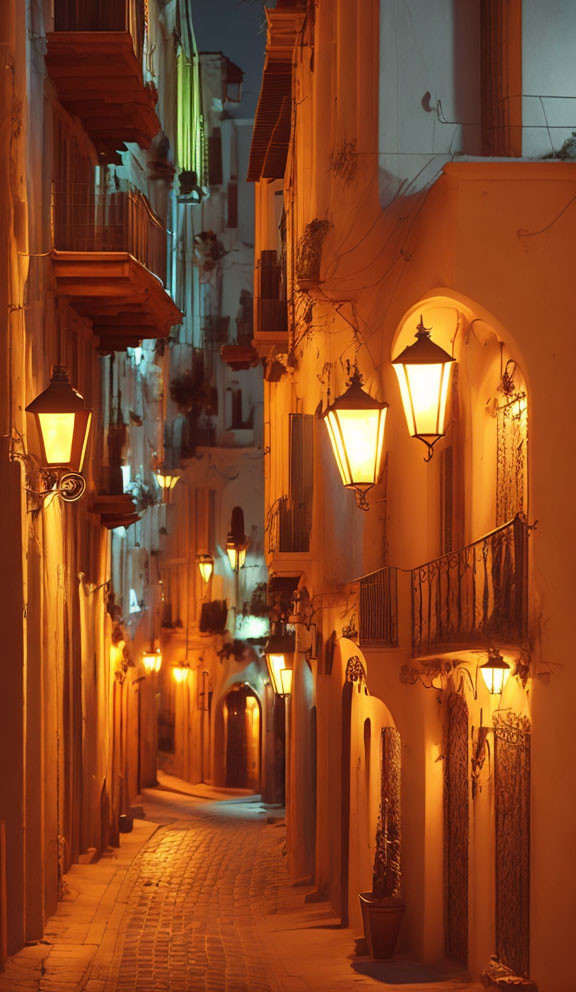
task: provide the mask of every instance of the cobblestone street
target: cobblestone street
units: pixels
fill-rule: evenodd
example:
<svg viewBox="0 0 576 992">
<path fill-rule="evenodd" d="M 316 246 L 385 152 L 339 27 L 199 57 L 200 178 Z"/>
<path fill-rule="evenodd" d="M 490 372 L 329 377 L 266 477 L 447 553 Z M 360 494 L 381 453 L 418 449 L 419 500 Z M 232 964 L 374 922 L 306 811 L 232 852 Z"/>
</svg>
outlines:
<svg viewBox="0 0 576 992">
<path fill-rule="evenodd" d="M 354 955 L 354 933 L 340 929 L 327 904 L 304 905 L 303 889 L 288 885 L 283 854 L 285 831 L 278 810 L 269 810 L 257 800 L 236 799 L 216 801 L 159 790 L 146 790 L 143 799 L 145 820 L 136 820 L 134 833 L 122 838 L 121 849 L 94 865 L 75 866 L 67 877 L 67 894 L 48 926 L 44 940 L 10 959 L 0 981 L 0 992 L 245 992 L 307 992 L 311 990 L 378 989 L 461 990 L 477 987 L 457 979 L 447 981 L 429 969 L 401 960 L 378 964 Z"/>
</svg>

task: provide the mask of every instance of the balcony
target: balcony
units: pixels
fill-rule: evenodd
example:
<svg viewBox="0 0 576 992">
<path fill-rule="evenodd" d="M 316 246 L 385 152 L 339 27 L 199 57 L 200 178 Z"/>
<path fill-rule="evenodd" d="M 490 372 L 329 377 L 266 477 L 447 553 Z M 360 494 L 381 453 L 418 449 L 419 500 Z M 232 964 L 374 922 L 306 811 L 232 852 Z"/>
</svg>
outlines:
<svg viewBox="0 0 576 992">
<path fill-rule="evenodd" d="M 145 4 L 143 0 L 55 0 L 54 31 L 47 34 L 46 66 L 61 102 L 70 114 L 80 119 L 99 153 L 108 161 L 117 159 L 117 152 L 129 141 L 148 149 L 154 135 L 161 129 L 155 110 L 157 95 L 154 85 L 144 83 L 143 64 L 145 32 Z"/>
<path fill-rule="evenodd" d="M 267 356 L 274 347 L 277 351 L 286 352 L 288 348 L 287 301 L 282 298 L 282 271 L 280 263 L 278 263 L 276 250 L 262 251 L 256 269 L 254 325 L 254 338 L 252 343 L 260 356 Z"/>
<path fill-rule="evenodd" d="M 292 500 L 286 496 L 282 496 L 273 503 L 269 510 L 266 530 L 268 538 L 267 550 L 269 555 L 279 554 L 284 555 L 307 554 L 310 549 L 311 511 L 309 503 Z"/>
<path fill-rule="evenodd" d="M 472 544 L 412 570 L 412 636 L 414 657 L 472 647 L 519 645 L 524 641 L 527 631 L 528 528 L 524 519 L 518 517 Z"/>
<path fill-rule="evenodd" d="M 127 184 L 113 191 L 96 191 L 90 184 L 78 183 L 64 188 L 55 184 L 52 197 L 53 263 L 58 295 L 67 299 L 76 312 L 90 319 L 103 352 L 118 351 L 137 346 L 142 338 L 167 338 L 172 326 L 181 322 L 182 315 L 164 288 L 167 270 L 168 235 L 164 225 L 142 193 Z"/>
<path fill-rule="evenodd" d="M 361 578 L 359 582 L 359 626 L 360 646 L 365 647 L 398 647 L 398 580 L 397 569 L 393 567 L 386 567 Z"/>
</svg>

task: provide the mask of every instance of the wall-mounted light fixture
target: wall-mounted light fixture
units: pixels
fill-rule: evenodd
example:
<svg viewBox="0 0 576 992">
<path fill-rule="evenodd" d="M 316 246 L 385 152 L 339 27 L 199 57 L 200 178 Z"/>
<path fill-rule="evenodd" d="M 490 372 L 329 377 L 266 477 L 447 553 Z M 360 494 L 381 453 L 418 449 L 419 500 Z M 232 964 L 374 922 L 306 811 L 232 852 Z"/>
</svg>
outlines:
<svg viewBox="0 0 576 992">
<path fill-rule="evenodd" d="M 73 503 L 85 493 L 86 482 L 81 473 L 87 445 L 92 414 L 92 410 L 86 408 L 83 397 L 70 384 L 66 367 L 62 365 L 54 365 L 49 386 L 26 407 L 26 411 L 34 415 L 39 436 L 44 475 L 50 487 L 41 495 L 46 495 L 54 489 L 63 500 Z"/>
<path fill-rule="evenodd" d="M 147 673 L 151 674 L 155 672 L 159 672 L 162 666 L 162 654 L 160 648 L 155 649 L 151 649 L 143 653 L 142 658 L 143 665 Z"/>
<path fill-rule="evenodd" d="M 172 674 L 175 681 L 180 684 L 186 682 L 188 678 L 191 669 L 187 662 L 181 662 L 172 667 Z"/>
<path fill-rule="evenodd" d="M 162 492 L 162 499 L 163 503 L 170 503 L 170 494 L 181 477 L 175 472 L 171 472 L 165 469 L 157 469 L 154 473 L 157 483 Z"/>
<path fill-rule="evenodd" d="M 431 340 L 430 329 L 424 327 L 422 315 L 416 331 L 416 343 L 406 347 L 392 362 L 398 378 L 405 414 L 410 435 L 422 441 L 428 448 L 425 460 L 429 461 L 433 454 L 433 446 L 444 434 L 445 416 L 449 381 L 452 364 L 455 360 L 443 349 Z"/>
<path fill-rule="evenodd" d="M 369 509 L 366 497 L 367 492 L 379 481 L 382 469 L 385 420 L 388 403 L 375 400 L 362 387 L 362 376 L 356 367 L 350 377 L 347 390 L 323 411 L 322 417 L 327 427 L 334 454 L 344 486 L 355 491 L 357 506 L 365 510 Z"/>
<path fill-rule="evenodd" d="M 212 576 L 214 568 L 214 559 L 212 555 L 206 554 L 202 554 L 197 556 L 197 562 L 201 577 L 204 583 L 208 584 Z"/>
<path fill-rule="evenodd" d="M 236 573 L 245 566 L 246 559 L 247 543 L 246 537 L 244 531 L 244 517 L 242 508 L 238 506 L 233 508 L 231 520 L 231 529 L 227 536 L 226 551 L 232 570 Z"/>
<path fill-rule="evenodd" d="M 504 659 L 497 649 L 489 649 L 488 654 L 488 659 L 479 669 L 491 695 L 501 694 L 508 679 L 511 671 L 510 666 Z"/>
<path fill-rule="evenodd" d="M 275 694 L 282 697 L 289 696 L 292 690 L 293 667 L 294 657 L 295 637 L 293 633 L 286 632 L 283 623 L 276 623 L 274 627 L 274 631 L 269 637 L 264 649 L 268 669 L 272 686 Z"/>
</svg>

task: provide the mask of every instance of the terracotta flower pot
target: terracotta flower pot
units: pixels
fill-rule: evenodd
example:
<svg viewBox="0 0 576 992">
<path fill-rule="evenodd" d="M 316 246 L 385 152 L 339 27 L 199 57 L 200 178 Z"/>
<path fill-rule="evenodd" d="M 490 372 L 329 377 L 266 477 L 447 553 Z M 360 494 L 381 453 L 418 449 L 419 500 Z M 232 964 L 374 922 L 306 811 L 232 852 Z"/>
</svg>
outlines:
<svg viewBox="0 0 576 992">
<path fill-rule="evenodd" d="M 378 899 L 369 892 L 359 894 L 363 918 L 364 931 L 370 953 L 374 959 L 387 959 L 392 958 L 405 910 L 405 902 L 395 897 Z"/>
</svg>

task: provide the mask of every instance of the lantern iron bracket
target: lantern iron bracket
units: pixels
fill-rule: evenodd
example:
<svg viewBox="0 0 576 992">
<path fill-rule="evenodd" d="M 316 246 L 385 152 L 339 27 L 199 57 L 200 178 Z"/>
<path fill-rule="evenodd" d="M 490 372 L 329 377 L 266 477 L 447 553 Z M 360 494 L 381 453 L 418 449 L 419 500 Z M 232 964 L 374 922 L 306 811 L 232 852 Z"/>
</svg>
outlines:
<svg viewBox="0 0 576 992">
<path fill-rule="evenodd" d="M 74 502 L 80 499 L 84 495 L 87 485 L 85 478 L 80 473 L 74 472 L 67 472 L 57 475 L 51 472 L 41 469 L 41 477 L 44 483 L 47 488 L 40 490 L 36 490 L 26 486 L 26 491 L 32 495 L 45 499 L 51 495 L 56 495 L 65 502 Z"/>
</svg>

